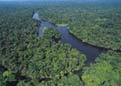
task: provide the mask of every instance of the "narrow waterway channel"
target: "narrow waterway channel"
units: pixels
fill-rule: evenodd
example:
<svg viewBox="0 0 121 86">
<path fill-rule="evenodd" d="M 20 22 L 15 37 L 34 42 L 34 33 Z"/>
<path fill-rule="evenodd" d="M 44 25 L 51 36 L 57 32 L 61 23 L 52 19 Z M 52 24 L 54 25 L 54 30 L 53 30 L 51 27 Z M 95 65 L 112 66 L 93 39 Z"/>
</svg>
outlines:
<svg viewBox="0 0 121 86">
<path fill-rule="evenodd" d="M 86 55 L 87 59 L 86 64 L 89 65 L 89 64 L 94 62 L 96 58 L 97 57 L 102 53 L 106 53 L 107 51 L 108 50 L 104 48 L 100 48 L 89 44 L 85 43 L 80 40 L 79 41 L 76 37 L 69 33 L 68 29 L 70 28 L 66 26 L 64 27 L 57 26 L 52 23 L 48 21 L 44 21 L 40 19 L 42 18 L 40 18 L 38 13 L 36 13 L 33 15 L 33 19 L 34 19 L 38 21 L 38 20 L 41 21 L 41 24 L 39 28 L 39 36 L 42 36 L 43 34 L 43 29 L 46 27 L 50 27 L 57 30 L 61 33 L 61 40 L 62 42 L 70 44 L 72 47 L 78 50 Z"/>
</svg>

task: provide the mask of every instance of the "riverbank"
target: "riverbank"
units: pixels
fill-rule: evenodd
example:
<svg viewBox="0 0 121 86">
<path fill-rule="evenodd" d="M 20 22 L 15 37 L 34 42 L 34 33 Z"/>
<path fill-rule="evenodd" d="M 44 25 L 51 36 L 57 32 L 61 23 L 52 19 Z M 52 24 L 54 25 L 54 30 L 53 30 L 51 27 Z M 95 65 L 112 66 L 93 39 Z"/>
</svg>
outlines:
<svg viewBox="0 0 121 86">
<path fill-rule="evenodd" d="M 61 34 L 61 41 L 64 43 L 70 44 L 72 48 L 76 49 L 82 53 L 84 53 L 86 55 L 87 59 L 88 60 L 84 63 L 88 65 L 89 65 L 94 62 L 97 57 L 101 54 L 107 52 L 107 50 L 102 48 L 99 48 L 95 46 L 90 45 L 86 43 L 85 43 L 82 41 L 76 38 L 76 37 L 69 33 L 68 29 L 70 28 L 67 26 L 57 26 L 56 24 L 52 23 L 51 22 L 46 20 L 47 21 L 43 21 L 41 20 L 42 23 L 41 24 L 39 28 L 39 35 L 40 37 L 43 36 L 44 32 L 43 34 L 43 31 L 45 27 L 48 28 L 52 28 L 59 31 Z M 36 19 L 35 17 L 34 19 Z"/>
<path fill-rule="evenodd" d="M 109 50 L 117 52 L 121 52 L 121 50 L 109 48 L 107 47 L 108 48 L 101 46 L 100 46 L 87 42 L 82 39 L 81 39 L 75 35 L 69 30 L 69 34 L 73 35 L 75 37 L 79 40 L 88 45 L 102 49 L 107 50 Z"/>
</svg>

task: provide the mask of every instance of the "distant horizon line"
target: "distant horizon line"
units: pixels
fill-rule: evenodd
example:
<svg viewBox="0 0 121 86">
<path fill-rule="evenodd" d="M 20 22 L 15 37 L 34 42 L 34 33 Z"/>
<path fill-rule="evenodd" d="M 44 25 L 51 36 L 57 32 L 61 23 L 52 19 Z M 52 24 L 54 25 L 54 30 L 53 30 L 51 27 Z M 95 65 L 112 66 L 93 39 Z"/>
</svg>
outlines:
<svg viewBox="0 0 121 86">
<path fill-rule="evenodd" d="M 28 1 L 26 2 L 31 1 L 29 2 L 33 1 L 32 2 L 44 1 L 42 2 L 47 1 L 51 1 L 49 2 L 53 1 L 57 1 L 55 2 L 62 1 L 69 1 L 82 2 L 113 2 L 111 1 L 116 2 L 121 2 L 121 0 L 0 0 L 1 3 L 1 1 L 4 2 L 24 2 Z"/>
</svg>

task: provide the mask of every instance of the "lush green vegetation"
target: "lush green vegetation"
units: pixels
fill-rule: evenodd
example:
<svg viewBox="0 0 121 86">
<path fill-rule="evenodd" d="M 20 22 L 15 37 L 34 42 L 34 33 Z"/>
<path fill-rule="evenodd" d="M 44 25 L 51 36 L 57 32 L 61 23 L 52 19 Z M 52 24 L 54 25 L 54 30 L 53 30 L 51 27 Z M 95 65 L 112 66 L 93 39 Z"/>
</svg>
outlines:
<svg viewBox="0 0 121 86">
<path fill-rule="evenodd" d="M 82 76 L 82 80 L 83 80 L 86 86 L 95 86 L 93 85 L 98 86 L 120 86 L 121 84 L 121 62 L 120 64 L 121 58 L 121 53 L 116 53 L 111 51 L 106 54 L 104 54 L 100 55 L 100 57 L 96 59 L 96 63 L 91 65 L 90 67 L 86 67 L 84 70 L 84 72 Z"/>
<path fill-rule="evenodd" d="M 56 25 L 61 27 L 68 26 L 68 24 L 62 24 L 64 23 L 60 24 L 56 24 Z"/>
<path fill-rule="evenodd" d="M 70 74 L 70 75 L 62 77 L 61 79 L 55 78 L 54 79 L 50 81 L 45 81 L 47 82 L 44 81 L 40 83 L 34 82 L 29 82 L 27 83 L 23 81 L 19 82 L 17 86 L 28 86 L 26 85 L 32 86 L 83 86 L 83 84 L 80 79 L 79 76 L 78 76 L 74 74 Z M 32 85 L 32 84 L 33 84 L 34 85 Z"/>
<path fill-rule="evenodd" d="M 121 49 L 121 45 L 120 24 L 121 23 L 120 18 L 121 18 L 120 13 L 120 5 L 109 4 L 107 5 L 98 4 L 98 5 L 93 4 L 88 4 L 88 7 L 86 4 L 74 3 L 52 3 L 48 4 L 43 2 L 43 4 L 34 3 L 34 4 L 30 3 L 26 4 L 27 3 L 6 3 L 2 2 L 0 5 L 0 65 L 1 65 L 8 69 L 4 72 L 0 72 L 0 86 L 7 86 L 11 84 L 9 83 L 14 83 L 18 86 L 120 86 L 121 82 L 121 53 L 110 51 L 105 54 L 101 54 L 96 60 L 95 62 L 88 67 L 85 66 L 86 56 L 82 53 L 71 47 L 69 44 L 63 43 L 60 41 L 61 35 L 58 31 L 51 28 L 44 28 L 44 34 L 42 37 L 38 37 L 37 32 L 38 34 L 38 27 L 41 23 L 32 19 L 32 14 L 33 10 L 39 10 L 40 14 L 42 18 L 51 21 L 60 26 L 65 26 L 67 23 L 70 28 L 70 32 L 79 38 L 86 42 L 96 45 L 109 48 L 117 49 Z M 76 74 L 80 69 L 81 75 Z"/>
<path fill-rule="evenodd" d="M 0 73 L 0 86 L 6 86 L 6 83 L 9 82 L 16 81 L 14 73 L 13 75 L 12 72 L 8 71 L 3 72 L 5 73 Z"/>
<path fill-rule="evenodd" d="M 63 3 L 57 4 L 59 3 L 54 4 L 50 4 L 45 6 L 46 7 L 41 7 L 39 10 L 39 12 L 42 17 L 43 18 L 48 20 L 58 25 L 63 24 L 67 24 L 71 29 L 70 28 L 70 33 L 71 33 L 81 40 L 90 44 L 99 46 L 100 47 L 110 48 L 114 50 L 121 50 L 121 28 L 121 14 L 120 9 L 121 11 L 121 7 L 120 3 L 80 3 L 72 2 L 74 3 L 69 2 L 71 3 Z"/>
<path fill-rule="evenodd" d="M 61 36 L 59 32 L 53 29 L 49 28 L 44 29 L 44 33 L 43 37 L 38 37 L 37 34 L 39 23 L 35 22 L 37 21 L 32 20 L 31 14 L 33 10 L 31 6 L 31 9 L 24 9 L 26 8 L 20 6 L 20 8 L 14 5 L 10 5 L 9 10 L 6 6 L 6 5 L 2 7 L 1 12 L 2 10 L 0 18 L 1 19 L 0 24 L 1 29 L 0 30 L 1 34 L 0 39 L 1 40 L 0 43 L 0 64 L 7 68 L 10 71 L 16 75 L 17 73 L 21 74 L 21 76 L 25 76 L 31 79 L 33 81 L 30 81 L 36 83 L 34 82 L 40 83 L 38 82 L 44 79 L 58 79 L 64 77 L 69 74 L 74 72 L 75 71 L 82 69 L 86 60 L 86 59 L 85 55 L 84 55 L 75 49 L 71 48 L 71 46 L 67 44 L 64 44 L 59 41 L 60 37 Z M 1 77 L 4 81 L 4 76 L 5 74 L 3 73 Z M 15 6 L 15 7 L 16 9 L 14 10 L 11 6 Z M 24 82 L 20 82 L 19 85 L 20 85 Z M 4 82 L 5 84 L 5 81 L 0 83 L 2 84 Z M 58 40 L 58 42 L 55 41 Z"/>
<path fill-rule="evenodd" d="M 102 47 L 110 48 L 114 50 L 121 50 L 121 33 L 120 35 L 121 31 L 121 26 L 120 22 L 121 24 L 120 18 L 121 20 L 121 15 L 120 11 L 121 9 L 120 4 L 118 5 L 117 3 L 117 6 L 113 4 L 109 4 L 108 6 L 104 4 L 105 5 L 100 4 L 102 5 L 95 6 L 95 5 L 90 8 L 87 9 L 89 10 L 84 10 L 87 12 L 82 12 L 82 15 L 78 15 L 81 17 L 79 17 L 79 21 L 75 21 L 77 22 L 71 24 L 72 28 L 71 30 L 70 28 L 70 33 L 74 34 L 77 37 L 85 42 L 90 43 L 88 44 L 96 45 Z"/>
</svg>

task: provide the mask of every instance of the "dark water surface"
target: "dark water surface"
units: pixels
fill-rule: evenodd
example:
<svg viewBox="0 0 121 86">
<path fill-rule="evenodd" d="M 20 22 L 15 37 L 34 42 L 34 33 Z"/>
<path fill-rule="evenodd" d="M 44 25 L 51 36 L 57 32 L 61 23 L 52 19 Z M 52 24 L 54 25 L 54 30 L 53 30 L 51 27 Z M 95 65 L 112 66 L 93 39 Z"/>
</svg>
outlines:
<svg viewBox="0 0 121 86">
<path fill-rule="evenodd" d="M 91 63 L 93 63 L 96 58 L 97 57 L 102 53 L 106 53 L 107 51 L 108 50 L 104 48 L 100 48 L 89 44 L 85 43 L 80 40 L 79 40 L 74 36 L 70 34 L 68 30 L 70 28 L 66 26 L 65 27 L 61 27 L 57 26 L 50 22 L 46 21 L 42 21 L 41 26 L 40 24 L 39 31 L 39 36 L 42 36 L 43 34 L 43 29 L 46 27 L 50 27 L 57 30 L 61 33 L 61 40 L 62 42 L 70 44 L 72 47 L 78 50 L 83 53 L 87 56 L 87 63 L 86 61 L 87 65 Z M 34 19 L 37 20 L 41 21 L 42 20 L 38 20 L 41 19 L 37 17 L 39 16 L 35 16 L 36 15 L 38 14 L 35 13 L 34 18 L 35 17 Z"/>
<path fill-rule="evenodd" d="M 61 34 L 61 40 L 62 42 L 70 44 L 73 48 L 75 48 L 86 55 L 87 57 L 87 64 L 89 64 L 93 62 L 94 62 L 94 61 L 96 58 L 97 57 L 102 53 L 104 53 L 108 50 L 105 49 L 96 47 L 83 42 L 82 41 L 77 39 L 77 38 L 70 34 L 69 35 L 68 27 L 61 27 L 55 26 L 49 22 L 42 22 L 42 23 L 39 29 L 39 36 L 42 36 L 43 34 L 43 32 L 42 32 L 45 26 L 46 27 L 52 27 L 54 29 L 58 30 Z"/>
</svg>

